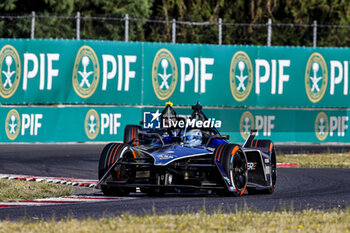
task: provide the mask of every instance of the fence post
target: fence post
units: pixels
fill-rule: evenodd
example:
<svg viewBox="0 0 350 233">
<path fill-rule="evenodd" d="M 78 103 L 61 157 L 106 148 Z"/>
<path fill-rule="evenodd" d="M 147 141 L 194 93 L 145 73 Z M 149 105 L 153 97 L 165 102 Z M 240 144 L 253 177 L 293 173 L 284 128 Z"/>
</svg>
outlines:
<svg viewBox="0 0 350 233">
<path fill-rule="evenodd" d="M 272 30 L 272 20 L 270 19 L 268 19 L 267 28 L 267 46 L 271 46 L 271 42 Z"/>
<path fill-rule="evenodd" d="M 315 19 L 313 22 L 313 48 L 316 48 L 317 46 L 317 22 Z"/>
<path fill-rule="evenodd" d="M 222 18 L 219 18 L 218 23 L 218 44 L 221 45 L 222 43 Z"/>
<path fill-rule="evenodd" d="M 125 42 L 128 42 L 129 32 L 129 17 L 127 13 L 125 16 L 125 20 L 124 18 L 125 22 Z"/>
<path fill-rule="evenodd" d="M 80 13 L 78 10 L 76 17 L 76 39 L 79 40 L 80 40 Z"/>
<path fill-rule="evenodd" d="M 34 39 L 35 37 L 35 13 L 36 12 L 32 11 L 31 16 L 31 39 Z"/>
<path fill-rule="evenodd" d="M 176 43 L 176 20 L 174 19 L 172 19 L 172 43 Z"/>
</svg>

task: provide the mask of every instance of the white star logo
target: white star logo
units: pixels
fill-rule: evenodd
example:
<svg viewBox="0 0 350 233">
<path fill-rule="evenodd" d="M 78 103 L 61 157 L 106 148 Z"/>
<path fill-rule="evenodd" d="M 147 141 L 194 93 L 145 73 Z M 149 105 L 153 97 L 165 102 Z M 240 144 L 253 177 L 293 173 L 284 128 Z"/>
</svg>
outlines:
<svg viewBox="0 0 350 233">
<path fill-rule="evenodd" d="M 158 109 L 155 113 L 151 113 L 152 117 L 151 123 L 152 122 L 157 119 L 161 116 L 161 112 L 160 114 Z"/>
</svg>

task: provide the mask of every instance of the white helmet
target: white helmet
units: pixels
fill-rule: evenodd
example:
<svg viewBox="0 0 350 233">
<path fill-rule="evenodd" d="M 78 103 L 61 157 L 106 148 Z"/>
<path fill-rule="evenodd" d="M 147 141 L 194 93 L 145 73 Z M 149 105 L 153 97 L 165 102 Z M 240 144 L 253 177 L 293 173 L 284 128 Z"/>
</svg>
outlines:
<svg viewBox="0 0 350 233">
<path fill-rule="evenodd" d="M 185 136 L 185 143 L 186 145 L 191 147 L 198 146 L 202 144 L 202 132 L 198 129 L 193 129 L 188 131 Z"/>
</svg>

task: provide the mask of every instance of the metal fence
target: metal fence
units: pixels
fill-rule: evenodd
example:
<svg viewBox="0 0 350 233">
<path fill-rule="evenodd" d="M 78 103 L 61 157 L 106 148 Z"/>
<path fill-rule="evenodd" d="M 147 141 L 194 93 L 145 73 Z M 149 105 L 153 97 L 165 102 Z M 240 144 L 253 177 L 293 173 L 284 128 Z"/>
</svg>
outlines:
<svg viewBox="0 0 350 233">
<path fill-rule="evenodd" d="M 274 22 L 270 19 L 264 23 L 248 23 L 224 22 L 220 17 L 217 22 L 197 22 L 170 20 L 162 20 L 139 18 L 132 18 L 127 15 L 119 17 L 93 16 L 82 16 L 79 12 L 74 16 L 65 16 L 37 15 L 33 12 L 29 15 L 0 15 L 0 37 L 5 38 L 48 38 L 81 39 L 112 40 L 187 43 L 232 44 L 241 44 L 264 45 L 271 46 L 275 45 L 306 46 L 339 46 L 350 47 L 350 25 L 320 25 L 315 21 L 311 24 L 302 24 L 280 23 Z"/>
</svg>

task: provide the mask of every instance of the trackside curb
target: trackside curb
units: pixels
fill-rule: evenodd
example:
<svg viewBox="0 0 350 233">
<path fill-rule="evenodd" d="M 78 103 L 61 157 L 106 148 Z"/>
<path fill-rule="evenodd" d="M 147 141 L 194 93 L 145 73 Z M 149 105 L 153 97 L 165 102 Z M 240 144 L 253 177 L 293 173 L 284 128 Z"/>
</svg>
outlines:
<svg viewBox="0 0 350 233">
<path fill-rule="evenodd" d="M 4 174 L 0 174 L 0 179 L 19 180 L 31 181 L 40 182 L 44 182 L 58 184 L 70 185 L 75 186 L 82 187 L 95 188 L 96 185 L 98 181 L 96 180 L 82 179 L 68 178 L 50 177 L 32 176 L 24 175 Z"/>
<path fill-rule="evenodd" d="M 298 164 L 296 163 L 277 163 L 277 168 L 298 168 Z"/>
</svg>

